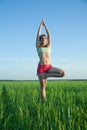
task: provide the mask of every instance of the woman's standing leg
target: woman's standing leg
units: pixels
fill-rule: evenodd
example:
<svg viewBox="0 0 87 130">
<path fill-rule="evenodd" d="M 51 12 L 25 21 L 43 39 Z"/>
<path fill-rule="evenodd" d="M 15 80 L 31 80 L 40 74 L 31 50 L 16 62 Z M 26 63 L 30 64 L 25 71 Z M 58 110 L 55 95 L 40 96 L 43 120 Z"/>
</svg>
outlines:
<svg viewBox="0 0 87 130">
<path fill-rule="evenodd" d="M 38 76 L 40 83 L 40 90 L 41 98 L 42 100 L 46 100 L 46 87 L 47 79 L 42 77 L 41 73 L 40 75 L 39 73 Z"/>
</svg>

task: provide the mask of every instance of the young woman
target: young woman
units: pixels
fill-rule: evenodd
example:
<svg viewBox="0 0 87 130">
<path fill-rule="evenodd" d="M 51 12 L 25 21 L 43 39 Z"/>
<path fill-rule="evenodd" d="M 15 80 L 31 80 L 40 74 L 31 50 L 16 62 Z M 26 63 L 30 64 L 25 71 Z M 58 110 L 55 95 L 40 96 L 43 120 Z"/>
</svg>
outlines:
<svg viewBox="0 0 87 130">
<path fill-rule="evenodd" d="M 38 30 L 36 41 L 36 46 L 38 55 L 40 60 L 38 64 L 37 73 L 40 83 L 41 96 L 43 100 L 44 99 L 45 101 L 46 97 L 46 93 L 45 90 L 48 76 L 49 77 L 63 77 L 65 74 L 65 72 L 61 69 L 54 67 L 51 65 L 51 54 L 50 56 L 51 52 L 51 43 L 50 32 L 49 32 L 47 27 L 43 19 L 42 20 Z M 45 30 L 46 30 L 47 36 L 44 34 L 41 35 L 42 26 L 44 26 Z"/>
</svg>

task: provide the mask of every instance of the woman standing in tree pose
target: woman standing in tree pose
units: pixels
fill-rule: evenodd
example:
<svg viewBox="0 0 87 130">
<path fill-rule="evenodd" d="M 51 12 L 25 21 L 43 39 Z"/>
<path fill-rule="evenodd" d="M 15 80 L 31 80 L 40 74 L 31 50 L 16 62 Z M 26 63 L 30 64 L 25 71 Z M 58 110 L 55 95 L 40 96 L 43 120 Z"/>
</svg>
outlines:
<svg viewBox="0 0 87 130">
<path fill-rule="evenodd" d="M 44 99 L 45 101 L 46 97 L 46 93 L 45 90 L 48 76 L 49 77 L 61 77 L 65 76 L 65 72 L 61 69 L 54 67 L 51 65 L 51 59 L 50 61 L 51 57 L 50 55 L 51 51 L 51 43 L 50 32 L 49 32 L 47 27 L 43 19 L 42 20 L 37 33 L 36 44 L 37 52 L 40 60 L 38 64 L 37 73 L 40 83 L 41 96 L 43 100 Z M 47 36 L 44 34 L 41 35 L 42 25 L 43 25 L 46 31 L 47 35 Z"/>
</svg>

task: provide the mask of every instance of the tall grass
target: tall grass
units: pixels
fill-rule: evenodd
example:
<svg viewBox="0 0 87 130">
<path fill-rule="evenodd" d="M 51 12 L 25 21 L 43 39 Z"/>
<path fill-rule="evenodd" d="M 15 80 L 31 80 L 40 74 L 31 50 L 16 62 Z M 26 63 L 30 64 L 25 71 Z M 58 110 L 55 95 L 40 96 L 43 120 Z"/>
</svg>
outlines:
<svg viewBox="0 0 87 130">
<path fill-rule="evenodd" d="M 87 81 L 49 81 L 46 88 L 47 99 L 45 103 L 40 100 L 40 95 L 39 90 L 40 92 L 39 86 L 39 82 L 34 81 L 36 82 L 0 82 L 0 130 L 87 130 Z"/>
</svg>

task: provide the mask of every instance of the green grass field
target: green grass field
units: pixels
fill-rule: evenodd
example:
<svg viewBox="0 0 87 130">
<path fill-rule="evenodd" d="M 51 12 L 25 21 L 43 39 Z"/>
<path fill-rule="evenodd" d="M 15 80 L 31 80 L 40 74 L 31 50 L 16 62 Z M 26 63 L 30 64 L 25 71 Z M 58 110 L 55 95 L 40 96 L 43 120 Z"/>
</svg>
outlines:
<svg viewBox="0 0 87 130">
<path fill-rule="evenodd" d="M 37 81 L 33 81 L 9 82 L 5 81 L 7 82 L 0 82 L 0 130 L 87 130 L 87 81 L 48 81 L 47 85 L 46 90 L 47 99 L 45 103 L 40 100 L 40 93 L 39 82 Z"/>
</svg>

